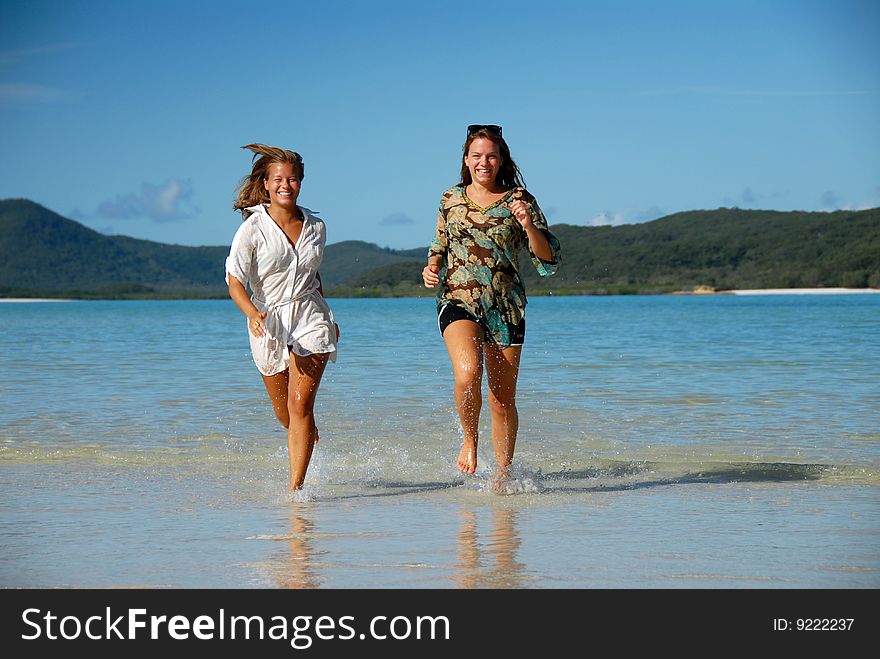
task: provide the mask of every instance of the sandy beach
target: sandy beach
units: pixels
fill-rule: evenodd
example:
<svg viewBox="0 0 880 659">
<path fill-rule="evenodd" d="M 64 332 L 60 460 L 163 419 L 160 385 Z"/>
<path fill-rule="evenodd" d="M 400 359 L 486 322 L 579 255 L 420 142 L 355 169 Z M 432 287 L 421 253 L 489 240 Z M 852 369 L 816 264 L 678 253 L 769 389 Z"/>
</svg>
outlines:
<svg viewBox="0 0 880 659">
<path fill-rule="evenodd" d="M 699 296 L 730 295 L 747 296 L 770 295 L 828 295 L 871 294 L 880 293 L 880 289 L 874 288 L 846 288 L 838 287 L 816 288 L 778 288 L 756 289 L 725 289 L 717 290 L 708 286 L 697 286 L 690 290 L 675 291 L 672 295 L 695 295 Z"/>
<path fill-rule="evenodd" d="M 763 289 L 715 290 L 710 287 L 699 286 L 691 290 L 676 291 L 673 295 L 738 295 L 743 296 L 766 295 L 821 295 L 844 294 L 880 294 L 880 289 L 874 288 L 789 288 Z M 73 302 L 78 300 L 66 298 L 0 298 L 0 303 L 26 303 L 49 302 Z"/>
<path fill-rule="evenodd" d="M 880 293 L 880 289 L 866 288 L 787 288 L 785 289 L 748 289 L 725 291 L 723 292 L 735 295 L 816 295 L 839 294 L 875 294 Z"/>
<path fill-rule="evenodd" d="M 64 298 L 0 298 L 0 303 L 23 303 L 46 302 L 66 302 L 75 301 L 75 300 Z"/>
</svg>

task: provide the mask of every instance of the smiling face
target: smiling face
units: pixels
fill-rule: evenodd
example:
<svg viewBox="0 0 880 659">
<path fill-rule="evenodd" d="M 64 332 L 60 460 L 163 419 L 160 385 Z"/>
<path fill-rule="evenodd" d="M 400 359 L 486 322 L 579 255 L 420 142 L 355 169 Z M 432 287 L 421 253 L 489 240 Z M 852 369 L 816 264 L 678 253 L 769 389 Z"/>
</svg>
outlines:
<svg viewBox="0 0 880 659">
<path fill-rule="evenodd" d="M 464 158 L 464 163 L 470 173 L 472 181 L 487 188 L 493 187 L 497 176 L 503 162 L 499 147 L 496 143 L 489 139 L 480 137 L 472 141 Z"/>
<path fill-rule="evenodd" d="M 270 205 L 291 210 L 295 209 L 301 184 L 293 165 L 289 163 L 274 163 L 268 167 L 267 177 L 263 180 L 264 187 L 270 196 Z"/>
</svg>

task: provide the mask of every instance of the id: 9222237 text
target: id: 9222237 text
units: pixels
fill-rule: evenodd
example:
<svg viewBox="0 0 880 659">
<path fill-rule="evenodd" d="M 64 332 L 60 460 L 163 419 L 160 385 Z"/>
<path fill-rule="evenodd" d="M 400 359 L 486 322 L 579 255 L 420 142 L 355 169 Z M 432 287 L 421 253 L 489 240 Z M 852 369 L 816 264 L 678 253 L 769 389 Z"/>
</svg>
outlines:
<svg viewBox="0 0 880 659">
<path fill-rule="evenodd" d="M 800 618 L 792 620 L 784 618 L 773 618 L 773 631 L 851 631 L 855 618 Z"/>
</svg>

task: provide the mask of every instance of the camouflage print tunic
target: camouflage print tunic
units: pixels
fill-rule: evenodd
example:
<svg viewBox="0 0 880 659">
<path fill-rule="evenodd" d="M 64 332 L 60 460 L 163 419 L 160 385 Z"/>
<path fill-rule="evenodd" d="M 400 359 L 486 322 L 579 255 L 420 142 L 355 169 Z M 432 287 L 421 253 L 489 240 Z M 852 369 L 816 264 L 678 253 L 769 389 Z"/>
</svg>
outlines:
<svg viewBox="0 0 880 659">
<path fill-rule="evenodd" d="M 455 186 L 442 195 L 438 216 L 436 235 L 429 249 L 428 258 L 440 257 L 446 269 L 445 275 L 441 272 L 440 289 L 437 300 L 438 311 L 446 304 L 458 305 L 477 318 L 484 328 L 487 340 L 501 346 L 510 346 L 510 328 L 517 326 L 524 316 L 527 299 L 518 268 L 519 252 L 530 247 L 527 235 L 509 208 L 510 203 L 519 199 L 529 205 L 534 225 L 546 235 L 552 251 L 552 260 L 545 262 L 530 251 L 531 259 L 539 274 L 546 276 L 555 273 L 560 257 L 560 243 L 549 231 L 547 222 L 534 197 L 526 189 L 519 187 L 513 189 L 487 208 L 482 208 L 468 198 L 463 186 Z"/>
</svg>

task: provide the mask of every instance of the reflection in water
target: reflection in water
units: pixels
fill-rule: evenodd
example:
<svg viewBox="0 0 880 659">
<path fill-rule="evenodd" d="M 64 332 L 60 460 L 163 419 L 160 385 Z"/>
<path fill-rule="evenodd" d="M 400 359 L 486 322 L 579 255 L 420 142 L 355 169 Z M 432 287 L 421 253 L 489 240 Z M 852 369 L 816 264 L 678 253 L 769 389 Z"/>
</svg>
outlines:
<svg viewBox="0 0 880 659">
<path fill-rule="evenodd" d="M 508 509 L 501 509 L 492 511 L 492 528 L 486 535 L 484 546 L 480 547 L 476 513 L 472 511 L 461 511 L 461 526 L 458 539 L 459 562 L 455 564 L 456 572 L 454 576 L 457 587 L 469 589 L 478 588 L 513 588 L 522 587 L 524 581 L 523 564 L 517 561 L 517 555 L 521 542 L 515 527 L 516 511 Z"/>
<path fill-rule="evenodd" d="M 313 563 L 314 549 L 312 545 L 314 532 L 314 523 L 306 514 L 305 508 L 291 502 L 289 510 L 289 534 L 283 541 L 287 546 L 287 551 L 281 555 L 278 568 L 275 572 L 277 581 L 280 588 L 300 589 L 317 588 L 321 585 L 321 579 L 315 571 Z"/>
</svg>

